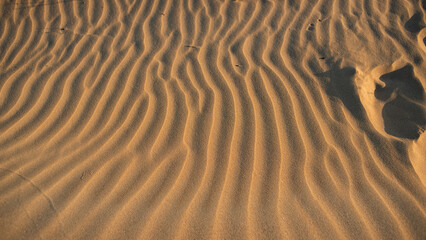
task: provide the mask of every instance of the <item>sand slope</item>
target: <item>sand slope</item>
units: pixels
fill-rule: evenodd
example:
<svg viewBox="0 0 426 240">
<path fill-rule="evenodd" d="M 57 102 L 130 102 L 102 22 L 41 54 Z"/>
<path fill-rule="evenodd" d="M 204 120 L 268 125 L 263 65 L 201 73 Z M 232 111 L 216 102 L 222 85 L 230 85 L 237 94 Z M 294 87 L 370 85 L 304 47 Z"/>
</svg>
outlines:
<svg viewBox="0 0 426 240">
<path fill-rule="evenodd" d="M 187 1 L 87 0 L 6 0 L 0 2 L 0 236 L 4 239 L 426 239 L 426 113 L 426 18 L 425 1 L 391 0 L 317 0 L 284 1 L 272 0 L 191 0 Z"/>
</svg>

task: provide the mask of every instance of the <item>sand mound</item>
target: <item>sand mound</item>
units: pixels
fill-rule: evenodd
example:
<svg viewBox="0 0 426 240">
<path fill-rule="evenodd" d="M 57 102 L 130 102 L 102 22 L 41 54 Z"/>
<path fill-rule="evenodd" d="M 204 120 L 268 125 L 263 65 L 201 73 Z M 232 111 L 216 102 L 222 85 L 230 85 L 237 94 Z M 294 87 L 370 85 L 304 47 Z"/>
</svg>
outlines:
<svg viewBox="0 0 426 240">
<path fill-rule="evenodd" d="M 426 143 L 424 130 L 426 126 L 426 18 L 425 1 L 404 0 L 363 1 L 191 0 L 187 1 L 91 0 L 6 0 L 0 2 L 0 237 L 6 239 L 426 239 Z"/>
<path fill-rule="evenodd" d="M 409 154 L 411 162 L 416 172 L 420 178 L 424 186 L 426 186 L 426 148 L 424 147 L 426 144 L 426 134 L 422 133 L 418 140 L 414 142 L 413 143 L 413 144 L 409 150 Z"/>
<path fill-rule="evenodd" d="M 388 134 L 398 138 L 417 139 L 426 127 L 425 91 L 421 83 L 414 73 L 411 63 L 401 67 L 402 61 L 398 61 L 391 66 L 380 66 L 374 69 L 368 75 L 361 75 L 357 81 L 360 89 L 360 97 L 366 110 L 368 116 L 378 132 L 380 132 L 384 135 Z"/>
</svg>

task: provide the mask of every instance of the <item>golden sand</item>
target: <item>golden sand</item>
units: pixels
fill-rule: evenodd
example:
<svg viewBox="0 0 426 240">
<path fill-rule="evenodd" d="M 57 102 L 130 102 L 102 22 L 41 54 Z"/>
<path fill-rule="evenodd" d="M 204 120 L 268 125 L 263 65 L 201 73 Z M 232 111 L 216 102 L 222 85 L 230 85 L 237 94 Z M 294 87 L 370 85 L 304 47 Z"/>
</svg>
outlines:
<svg viewBox="0 0 426 240">
<path fill-rule="evenodd" d="M 310 239 L 426 239 L 426 64 L 426 2 L 422 0 L 147 0 L 2 0 L 0 4 L 0 239 Z"/>
</svg>

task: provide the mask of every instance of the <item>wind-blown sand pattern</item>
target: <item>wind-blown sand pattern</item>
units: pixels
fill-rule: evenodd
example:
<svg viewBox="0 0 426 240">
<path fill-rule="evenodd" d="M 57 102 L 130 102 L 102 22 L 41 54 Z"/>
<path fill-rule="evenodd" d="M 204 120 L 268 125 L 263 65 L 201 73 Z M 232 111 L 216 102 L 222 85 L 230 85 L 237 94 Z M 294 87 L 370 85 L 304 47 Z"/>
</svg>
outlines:
<svg viewBox="0 0 426 240">
<path fill-rule="evenodd" d="M 425 1 L 405 0 L 302 0 L 298 1 L 258 0 L 191 0 L 187 1 L 87 0 L 4 0 L 0 4 L 0 235 L 2 239 L 426 239 L 426 98 L 426 18 Z"/>
</svg>

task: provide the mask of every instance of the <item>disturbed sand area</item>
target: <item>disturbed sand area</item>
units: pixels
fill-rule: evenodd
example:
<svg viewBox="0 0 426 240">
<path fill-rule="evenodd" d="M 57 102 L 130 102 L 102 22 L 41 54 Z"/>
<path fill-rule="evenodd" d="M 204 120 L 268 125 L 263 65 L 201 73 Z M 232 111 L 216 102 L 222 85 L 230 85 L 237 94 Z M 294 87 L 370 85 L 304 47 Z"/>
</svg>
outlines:
<svg viewBox="0 0 426 240">
<path fill-rule="evenodd" d="M 6 239 L 426 239 L 426 95 L 426 3 L 422 0 L 281 0 L 157 0 L 153 1 L 123 0 L 0 0 L 0 237 Z"/>
</svg>

